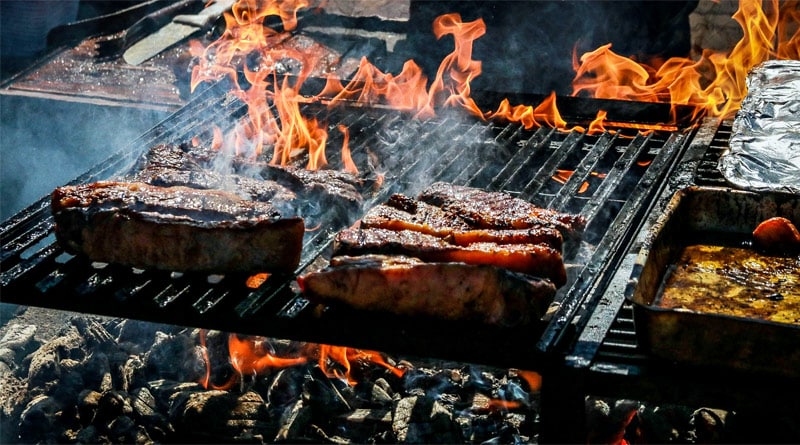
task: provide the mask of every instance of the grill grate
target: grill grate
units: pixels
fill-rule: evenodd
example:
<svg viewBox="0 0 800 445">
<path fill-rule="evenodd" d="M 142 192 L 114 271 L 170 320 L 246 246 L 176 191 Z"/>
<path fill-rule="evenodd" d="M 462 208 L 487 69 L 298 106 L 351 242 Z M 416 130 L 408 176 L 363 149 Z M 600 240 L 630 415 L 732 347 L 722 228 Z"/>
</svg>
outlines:
<svg viewBox="0 0 800 445">
<path fill-rule="evenodd" d="M 334 128 L 339 122 L 350 128 L 352 156 L 360 166 L 377 153 L 380 171 L 386 172 L 385 183 L 366 198 L 365 210 L 396 192 L 414 195 L 433 181 L 445 181 L 511 193 L 540 205 L 587 216 L 587 237 L 567 251 L 568 283 L 558 291 L 551 320 L 536 325 L 510 329 L 439 321 L 428 323 L 396 317 L 312 305 L 297 292 L 293 276 L 272 276 L 254 290 L 246 286 L 246 277 L 185 274 L 91 263 L 63 252 L 54 240 L 47 196 L 5 222 L 0 229 L 2 241 L 2 282 L 4 302 L 266 336 L 353 346 L 384 351 L 536 369 L 543 355 L 551 353 L 568 333 L 571 321 L 594 304 L 619 256 L 674 162 L 690 140 L 691 127 L 668 131 L 656 131 L 643 135 L 629 128 L 596 135 L 543 128 L 528 131 L 516 124 L 497 124 L 446 114 L 427 120 L 411 120 L 399 112 L 375 108 L 342 108 L 331 110 L 311 103 L 303 110 Z M 227 129 L 246 113 L 243 104 L 225 94 L 218 85 L 210 87 L 178 112 L 72 183 L 82 183 L 119 176 L 131 170 L 142 151 L 158 143 L 178 143 L 197 138 L 206 141 L 214 125 Z M 324 220 L 321 229 L 306 234 L 299 273 L 324 267 L 330 242 L 339 227 Z M 603 103 L 585 99 L 576 104 L 588 114 L 571 119 L 576 122 L 592 117 Z M 640 122 L 642 113 L 637 103 L 630 103 L 631 114 Z M 657 116 L 645 105 L 655 124 L 667 112 L 661 107 Z"/>
</svg>

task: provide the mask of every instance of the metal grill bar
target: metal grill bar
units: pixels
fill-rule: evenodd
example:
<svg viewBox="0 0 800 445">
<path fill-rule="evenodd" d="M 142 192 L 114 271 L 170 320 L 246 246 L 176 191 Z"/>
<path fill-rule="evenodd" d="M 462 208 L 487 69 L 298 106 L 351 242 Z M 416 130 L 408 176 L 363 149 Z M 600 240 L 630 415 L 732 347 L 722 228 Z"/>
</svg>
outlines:
<svg viewBox="0 0 800 445">
<path fill-rule="evenodd" d="M 3 300 L 9 302 L 236 332 L 435 356 L 534 369 L 541 361 L 541 353 L 552 352 L 565 327 L 592 295 L 591 289 L 602 285 L 602 267 L 640 217 L 640 208 L 669 169 L 670 162 L 688 139 L 687 131 L 645 137 L 635 134 L 603 134 L 599 136 L 541 128 L 529 131 L 516 124 L 503 125 L 444 115 L 424 121 L 412 120 L 398 111 L 346 107 L 330 110 L 318 104 L 309 104 L 303 114 L 312 113 L 332 130 L 340 123 L 350 128 L 352 158 L 364 161 L 375 155 L 380 161 L 368 175 L 385 174 L 385 184 L 366 197 L 364 209 L 385 201 L 392 192 L 414 195 L 433 181 L 446 181 L 517 194 L 524 199 L 590 215 L 590 224 L 603 229 L 568 258 L 572 267 L 567 285 L 555 296 L 560 305 L 552 322 L 513 330 L 442 322 L 423 324 L 398 317 L 360 314 L 330 307 L 321 313 L 300 295 L 294 285 L 294 276 L 272 276 L 255 289 L 247 288 L 244 276 L 213 276 L 133 269 L 120 266 L 91 264 L 86 259 L 65 254 L 54 241 L 47 197 L 0 226 L 3 243 Z M 159 143 L 178 143 L 197 137 L 201 145 L 209 142 L 213 125 L 228 130 L 247 112 L 241 102 L 211 87 L 183 109 L 72 183 L 88 182 L 128 173 L 144 150 Z M 302 260 L 296 274 L 326 266 L 326 254 L 337 227 L 324 225 L 319 231 L 306 233 Z M 576 170 L 564 187 L 551 179 L 558 168 Z M 583 197 L 578 188 L 587 178 L 597 185 Z M 634 167 L 644 156 L 653 162 L 648 166 Z M 595 180 L 591 173 L 603 170 L 604 178 Z"/>
</svg>

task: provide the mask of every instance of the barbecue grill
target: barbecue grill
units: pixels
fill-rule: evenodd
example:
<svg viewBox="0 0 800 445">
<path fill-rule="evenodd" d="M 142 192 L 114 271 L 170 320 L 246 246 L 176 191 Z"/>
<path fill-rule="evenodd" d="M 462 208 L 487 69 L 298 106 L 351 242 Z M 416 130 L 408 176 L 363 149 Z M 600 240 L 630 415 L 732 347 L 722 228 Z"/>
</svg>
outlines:
<svg viewBox="0 0 800 445">
<path fill-rule="evenodd" d="M 383 201 L 392 193 L 414 194 L 427 183 L 439 180 L 510 192 L 540 205 L 583 214 L 588 218 L 587 238 L 567 256 L 570 280 L 557 297 L 559 304 L 547 326 L 526 327 L 521 333 L 468 326 L 419 325 L 413 321 L 333 310 L 320 313 L 292 288 L 292 277 L 272 277 L 255 291 L 246 287 L 243 276 L 213 277 L 129 269 L 115 265 L 98 265 L 64 253 L 54 240 L 47 196 L 7 221 L 2 227 L 4 300 L 9 302 L 263 335 L 427 355 L 438 355 L 529 368 L 538 366 L 540 352 L 549 352 L 584 304 L 590 304 L 590 291 L 605 271 L 595 265 L 613 263 L 618 246 L 627 242 L 678 154 L 690 139 L 691 129 L 642 135 L 632 129 L 592 136 L 579 132 L 562 132 L 547 127 L 529 131 L 515 124 L 506 125 L 447 115 L 423 121 L 412 121 L 398 112 L 347 107 L 330 110 L 312 103 L 306 111 L 322 121 L 347 124 L 354 136 L 350 146 L 355 159 L 367 155 L 367 150 L 392 154 L 382 161 L 387 170 L 385 182 L 367 202 L 365 208 Z M 114 177 L 128 172 L 145 149 L 158 143 L 178 143 L 209 135 L 208 129 L 227 120 L 229 126 L 244 114 L 244 106 L 217 84 L 117 154 L 72 182 L 81 183 Z M 648 112 L 653 123 L 666 119 L 668 107 L 585 100 L 567 101 L 563 113 L 579 123 L 590 118 L 600 106 L 610 109 L 632 107 L 639 122 Z M 337 227 L 329 226 L 307 233 L 299 273 L 314 267 L 325 252 Z M 558 169 L 575 171 L 563 185 L 552 178 Z M 607 176 L 598 182 L 592 172 L 603 172 Z M 584 181 L 590 183 L 589 190 L 578 193 Z"/>
<path fill-rule="evenodd" d="M 695 369 L 651 359 L 638 347 L 631 309 L 623 294 L 637 250 L 637 235 L 646 229 L 673 192 L 685 184 L 726 185 L 715 164 L 730 135 L 730 122 L 711 119 L 692 121 L 690 108 L 680 109 L 676 126 L 658 127 L 671 119 L 669 105 L 579 98 L 558 97 L 559 112 L 572 125 L 587 125 L 601 109 L 608 112 L 608 130 L 599 134 L 543 128 L 526 129 L 516 123 L 486 122 L 457 113 L 443 113 L 431 119 L 416 120 L 398 111 L 350 104 L 330 109 L 319 103 L 304 104 L 303 112 L 334 128 L 341 123 L 351 130 L 350 148 L 356 161 L 380 152 L 385 178 L 366 198 L 363 210 L 383 201 L 392 193 L 415 194 L 431 182 L 442 181 L 507 192 L 541 206 L 584 215 L 588 221 L 585 239 L 565 251 L 569 282 L 559 290 L 546 320 L 531 326 L 503 328 L 444 321 L 425 322 L 415 319 L 312 305 L 294 287 L 294 276 L 324 267 L 337 226 L 328 214 L 320 214 L 321 228 L 306 233 L 301 264 L 293 276 L 272 276 L 256 288 L 247 287 L 245 276 L 183 274 L 94 263 L 66 253 L 55 243 L 48 195 L 6 220 L 0 227 L 0 282 L 3 302 L 256 335 L 292 339 L 540 371 L 544 375 L 542 436 L 577 442 L 586 439 L 578 428 L 559 428 L 584 416 L 584 394 L 690 403 L 719 403 L 731 406 L 758 406 L 766 400 L 787 400 L 783 380 L 757 380 L 741 374 Z M 197 142 L 209 146 L 211 126 L 229 128 L 246 115 L 246 107 L 218 83 L 205 89 L 169 117 L 69 184 L 85 183 L 129 174 L 145 151 L 156 144 Z M 505 96 L 513 103 L 540 103 L 543 96 L 485 92 L 471 95 L 478 104 L 495 104 Z"/>
</svg>

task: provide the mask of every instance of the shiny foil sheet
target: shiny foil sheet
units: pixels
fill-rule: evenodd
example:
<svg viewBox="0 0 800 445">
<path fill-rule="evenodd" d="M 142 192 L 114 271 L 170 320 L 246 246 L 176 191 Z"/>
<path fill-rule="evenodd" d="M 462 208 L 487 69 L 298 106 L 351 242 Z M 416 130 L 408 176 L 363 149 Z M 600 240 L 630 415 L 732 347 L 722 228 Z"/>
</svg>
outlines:
<svg viewBox="0 0 800 445">
<path fill-rule="evenodd" d="M 800 61 L 790 60 L 771 60 L 763 63 L 752 70 L 747 79 L 748 93 L 734 119 L 729 150 L 722 155 L 719 167 L 724 177 L 732 184 L 743 189 L 758 191 L 780 191 L 800 193 Z"/>
</svg>

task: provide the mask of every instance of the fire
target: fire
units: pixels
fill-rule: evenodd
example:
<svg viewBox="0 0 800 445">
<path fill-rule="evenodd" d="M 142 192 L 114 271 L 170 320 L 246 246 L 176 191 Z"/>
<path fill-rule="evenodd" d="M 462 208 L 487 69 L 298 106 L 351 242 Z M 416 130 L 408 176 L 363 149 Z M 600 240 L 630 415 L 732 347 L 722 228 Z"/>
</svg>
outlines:
<svg viewBox="0 0 800 445">
<path fill-rule="evenodd" d="M 399 74 L 385 73 L 364 58 L 352 79 L 346 85 L 330 74 L 322 91 L 312 98 L 300 95 L 300 88 L 317 62 L 312 55 L 278 45 L 292 36 L 264 26 L 265 18 L 277 15 L 288 32 L 296 27 L 298 10 L 310 7 L 307 0 L 239 0 L 225 17 L 226 29 L 221 38 L 205 48 L 193 41 L 191 52 L 201 60 L 193 69 L 192 88 L 205 81 L 227 78 L 233 86 L 234 94 L 248 105 L 248 121 L 239 125 L 226 140 L 227 150 L 242 156 L 260 157 L 265 149 L 272 149 L 271 163 L 285 165 L 307 154 L 307 169 L 325 168 L 328 133 L 323 123 L 302 116 L 299 104 L 315 100 L 335 106 L 343 103 L 390 107 L 423 118 L 431 117 L 439 107 L 459 107 L 477 117 L 519 123 L 527 129 L 546 126 L 566 131 L 585 131 L 591 134 L 607 132 L 609 126 L 625 125 L 609 121 L 602 110 L 586 129 L 578 126 L 569 128 L 557 109 L 555 93 L 536 106 L 502 101 L 495 111 L 482 111 L 470 96 L 470 82 L 481 74 L 481 62 L 472 59 L 472 42 L 486 33 L 486 27 L 482 19 L 464 23 L 458 14 L 444 14 L 433 22 L 433 33 L 439 39 L 452 34 L 455 49 L 443 59 L 430 86 L 420 67 L 412 60 L 407 61 Z M 766 9 L 760 0 L 742 0 L 734 17 L 743 29 L 745 35 L 728 55 L 705 50 L 698 61 L 675 56 L 655 67 L 613 53 L 610 43 L 573 59 L 574 70 L 573 96 L 586 95 L 597 98 L 670 103 L 695 107 L 696 115 L 728 116 L 738 108 L 746 93 L 745 78 L 750 68 L 770 58 L 800 58 L 800 17 L 798 1 L 768 0 Z M 278 73 L 281 62 L 287 59 L 299 61 L 301 67 L 290 84 L 288 75 Z M 341 151 L 343 169 L 355 173 L 359 171 L 350 157 L 346 133 Z M 673 124 L 635 125 L 631 127 L 643 131 L 676 129 Z"/>
<path fill-rule="evenodd" d="M 321 370 L 330 377 L 344 380 L 354 386 L 357 382 L 353 375 L 355 364 L 369 363 L 384 367 L 398 377 L 402 377 L 405 371 L 388 363 L 379 352 L 338 346 L 307 344 L 290 357 L 281 357 L 275 353 L 267 338 L 229 334 L 228 339 L 229 362 L 235 373 L 227 382 L 221 385 L 211 385 L 211 368 L 206 345 L 206 332 L 201 330 L 199 339 L 206 366 L 206 375 L 198 382 L 206 388 L 223 389 L 230 389 L 247 376 L 254 377 L 279 369 L 317 362 Z"/>
<path fill-rule="evenodd" d="M 535 107 L 528 105 L 519 105 L 511 106 L 507 98 L 503 100 L 496 111 L 485 113 L 485 118 L 490 119 L 498 119 L 521 124 L 527 129 L 536 128 L 544 126 L 563 129 L 567 128 L 567 123 L 561 116 L 556 105 L 556 95 L 554 91 L 543 101 L 539 105 Z"/>
<path fill-rule="evenodd" d="M 760 63 L 770 59 L 797 59 L 800 46 L 800 36 L 797 25 L 800 20 L 797 1 L 770 0 L 766 9 L 760 0 L 741 0 L 737 11 L 733 17 L 743 29 L 744 36 L 728 54 L 705 50 L 699 60 L 695 61 L 688 58 L 674 57 L 668 60 L 659 67 L 650 67 L 614 53 L 609 44 L 581 56 L 580 61 L 572 60 L 576 73 L 573 83 L 573 96 L 588 93 L 591 97 L 656 102 L 668 102 L 674 105 L 688 105 L 696 107 L 698 114 L 706 113 L 712 116 L 729 117 L 737 110 L 746 94 L 745 80 L 749 70 Z"/>
</svg>

